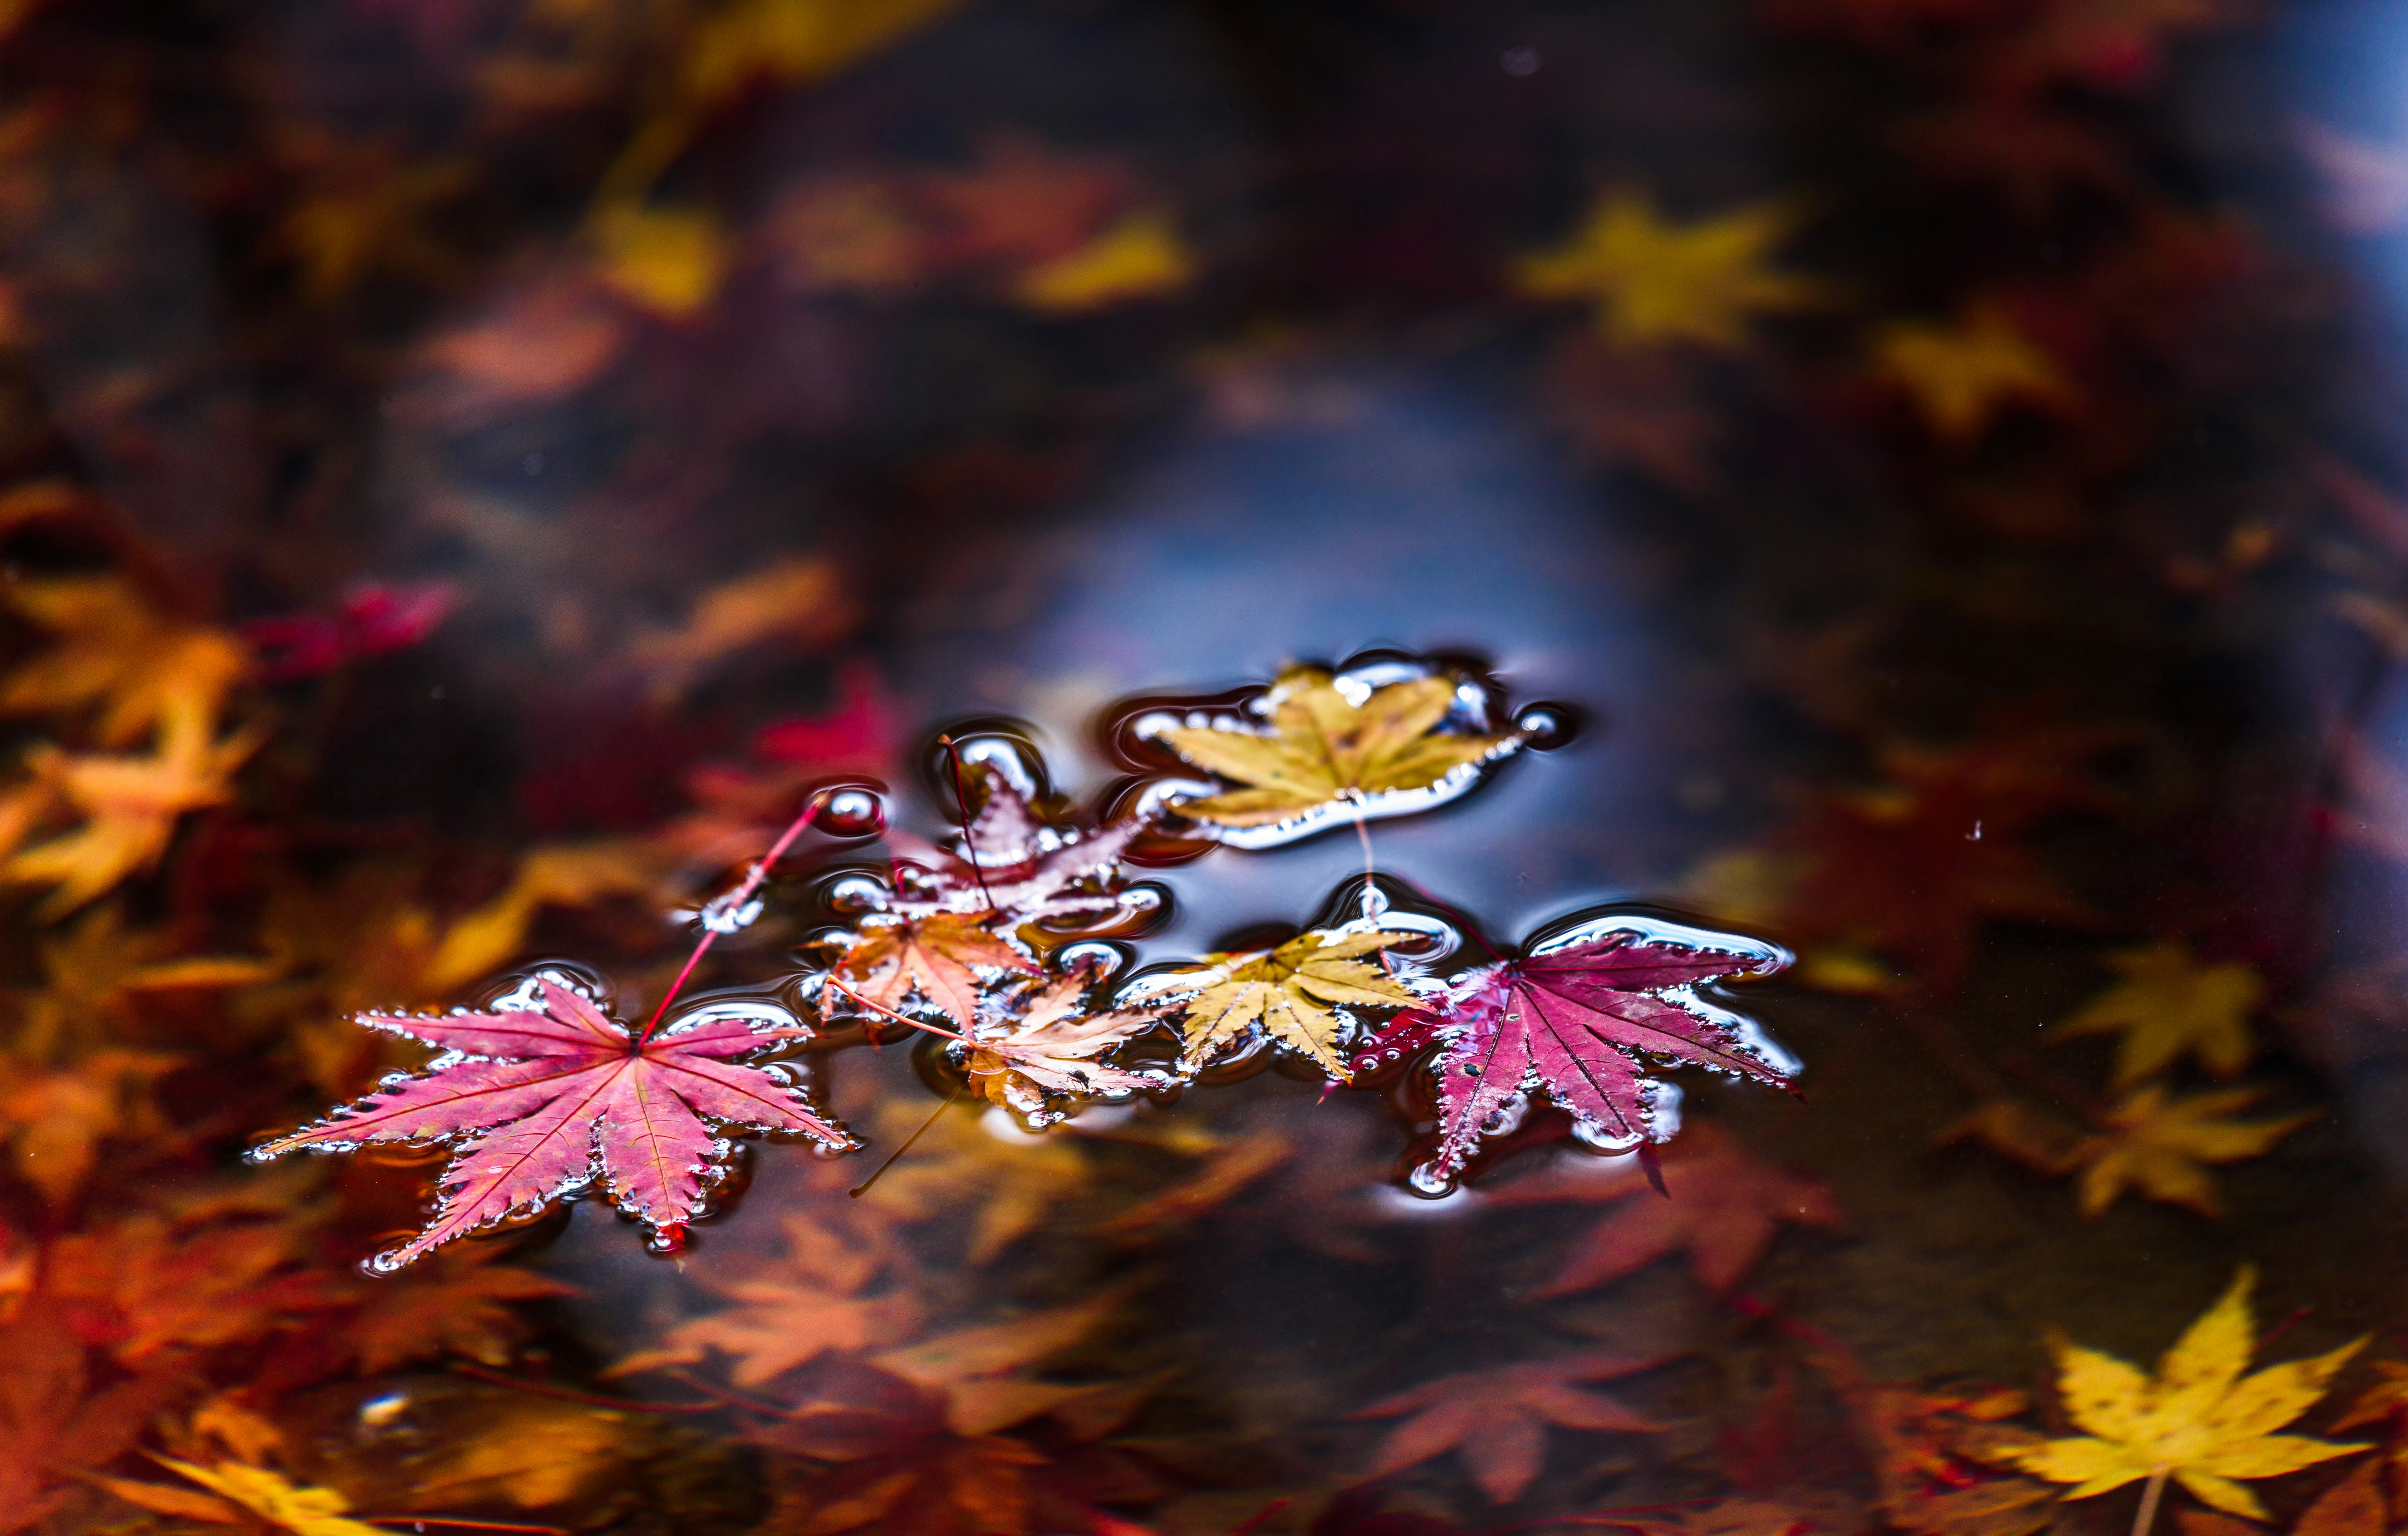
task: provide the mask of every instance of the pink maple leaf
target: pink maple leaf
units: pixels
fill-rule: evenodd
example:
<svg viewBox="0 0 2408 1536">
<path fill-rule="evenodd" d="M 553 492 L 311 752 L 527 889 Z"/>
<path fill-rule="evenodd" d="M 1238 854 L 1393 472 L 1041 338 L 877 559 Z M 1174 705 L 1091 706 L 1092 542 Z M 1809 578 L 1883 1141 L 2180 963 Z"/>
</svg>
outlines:
<svg viewBox="0 0 2408 1536">
<path fill-rule="evenodd" d="M 388 1079 L 379 1091 L 318 1123 L 257 1147 L 251 1156 L 261 1161 L 295 1150 L 342 1151 L 368 1142 L 466 1141 L 441 1177 L 438 1208 L 425 1231 L 373 1262 L 380 1270 L 394 1270 L 449 1241 L 519 1213 L 531 1213 L 600 1178 L 617 1205 L 672 1242 L 694 1214 L 729 1149 L 709 1122 L 755 1130 L 798 1132 L 833 1147 L 855 1145 L 841 1129 L 816 1115 L 799 1091 L 766 1069 L 732 1059 L 811 1032 L 796 1025 L 762 1027 L 755 1017 L 719 1015 L 638 1037 L 547 974 L 537 983 L 541 1005 L 437 1016 L 362 1014 L 362 1026 L 413 1038 L 446 1052 L 415 1076 Z"/>
<path fill-rule="evenodd" d="M 1539 1091 L 1573 1115 L 1595 1141 L 1625 1146 L 1670 1136 L 1673 1124 L 1670 1090 L 1646 1074 L 1656 1061 L 1694 1064 L 1770 1083 L 1786 1083 L 1799 1065 L 1745 1019 L 1702 1000 L 1694 989 L 1712 981 L 1769 975 L 1789 964 L 1787 952 L 1756 940 L 1626 917 L 1588 926 L 1534 953 L 1471 971 L 1428 1007 L 1406 1010 L 1368 1043 L 1354 1063 L 1358 1072 L 1440 1038 L 1445 1041 L 1436 1061 L 1441 1133 L 1427 1174 L 1451 1177 L 1476 1149 L 1485 1127 Z"/>
</svg>

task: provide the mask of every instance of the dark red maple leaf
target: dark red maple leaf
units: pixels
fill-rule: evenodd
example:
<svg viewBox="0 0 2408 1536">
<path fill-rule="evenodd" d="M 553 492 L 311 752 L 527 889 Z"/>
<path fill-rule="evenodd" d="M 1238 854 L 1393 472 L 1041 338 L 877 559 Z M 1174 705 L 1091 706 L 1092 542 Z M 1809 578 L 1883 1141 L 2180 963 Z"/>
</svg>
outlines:
<svg viewBox="0 0 2408 1536">
<path fill-rule="evenodd" d="M 1485 1127 L 1539 1090 L 1605 1141 L 1627 1145 L 1669 1135 L 1667 1088 L 1645 1075 L 1652 1061 L 1687 1062 L 1777 1084 L 1795 1074 L 1798 1064 L 1744 1019 L 1699 999 L 1693 988 L 1718 980 L 1768 976 L 1790 963 L 1787 952 L 1757 940 L 1644 919 L 1618 918 L 1586 926 L 1534 953 L 1477 969 L 1458 980 L 1433 1006 L 1405 1011 L 1368 1043 L 1354 1064 L 1360 1072 L 1438 1037 L 1446 1040 L 1435 1065 L 1441 1132 L 1426 1175 L 1450 1177 L 1476 1149 Z"/>
<path fill-rule="evenodd" d="M 1143 819 L 1130 818 L 1090 832 L 1054 826 L 1039 818 L 1024 794 L 1003 775 L 982 764 L 985 800 L 962 835 L 959 854 L 890 837 L 902 854 L 896 861 L 897 892 L 887 910 L 912 919 L 945 913 L 1001 917 L 1016 924 L 1051 919 L 1099 920 L 1128 911 L 1143 897 L 1123 890 L 1119 860 L 1148 824 Z"/>
<path fill-rule="evenodd" d="M 798 1090 L 760 1068 L 737 1064 L 731 1059 L 810 1033 L 799 1025 L 761 1027 L 756 1017 L 724 1013 L 639 1037 L 604 1015 L 587 998 L 547 974 L 536 983 L 539 1001 L 445 1016 L 362 1014 L 366 1027 L 414 1038 L 446 1052 L 417 1077 L 402 1079 L 319 1123 L 253 1149 L 261 1161 L 295 1150 L 347 1151 L 367 1141 L 444 1141 L 473 1135 L 444 1172 L 437 1215 L 420 1236 L 373 1261 L 380 1270 L 396 1268 L 447 1242 L 520 1212 L 533 1212 L 600 1177 L 619 1207 L 671 1241 L 694 1213 L 727 1149 L 707 1122 L 803 1134 L 832 1147 L 854 1145 L 842 1130 L 814 1114 Z"/>
<path fill-rule="evenodd" d="M 1783 1222 L 1837 1228 L 1845 1219 L 1827 1186 L 1761 1162 L 1719 1127 L 1704 1123 L 1689 1127 L 1664 1157 L 1663 1177 L 1670 1199 L 1658 1199 L 1634 1158 L 1601 1167 L 1597 1159 L 1570 1160 L 1536 1177 L 1492 1191 L 1502 1204 L 1586 1200 L 1616 1202 L 1614 1211 L 1576 1243 L 1556 1275 L 1533 1294 L 1549 1297 L 1582 1290 L 1626 1275 L 1671 1253 L 1685 1251 L 1698 1281 L 1716 1292 L 1727 1290 L 1765 1251 Z"/>
<path fill-rule="evenodd" d="M 367 583 L 349 590 L 336 613 L 282 615 L 253 620 L 243 626 L 244 638 L 261 653 L 255 670 L 262 682 L 282 682 L 321 675 L 352 660 L 368 659 L 415 646 L 430 637 L 457 604 L 458 591 L 446 581 L 411 584 Z"/>
</svg>

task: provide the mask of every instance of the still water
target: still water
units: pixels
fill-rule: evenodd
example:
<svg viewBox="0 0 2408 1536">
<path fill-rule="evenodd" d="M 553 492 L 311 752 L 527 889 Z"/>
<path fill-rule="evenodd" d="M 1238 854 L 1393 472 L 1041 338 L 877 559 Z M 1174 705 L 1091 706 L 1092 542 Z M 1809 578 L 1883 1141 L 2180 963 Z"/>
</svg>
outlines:
<svg viewBox="0 0 2408 1536">
<path fill-rule="evenodd" d="M 380 0 L 144 6 L 0 5 L 0 710 L 10 736 L 0 790 L 0 1533 L 489 1529 L 731 1536 L 1420 1536 L 1601 1528 L 1656 1536 L 2386 1535 L 2408 1517 L 2408 10 L 2369 0 L 1792 0 L 1479 6 L 1439 0 Z"/>
</svg>

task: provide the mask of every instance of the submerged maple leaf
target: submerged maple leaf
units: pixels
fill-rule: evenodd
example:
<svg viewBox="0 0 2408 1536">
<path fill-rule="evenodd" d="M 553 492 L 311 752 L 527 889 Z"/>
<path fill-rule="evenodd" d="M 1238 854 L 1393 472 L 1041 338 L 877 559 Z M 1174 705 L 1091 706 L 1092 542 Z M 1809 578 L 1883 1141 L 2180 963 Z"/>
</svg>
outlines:
<svg viewBox="0 0 2408 1536">
<path fill-rule="evenodd" d="M 1183 1070 L 1195 1071 L 1256 1024 L 1270 1039 L 1312 1058 L 1338 1079 L 1349 1075 L 1336 1046 L 1343 1021 L 1335 1010 L 1340 1005 L 1395 1009 L 1417 1001 L 1417 995 L 1359 956 L 1418 939 L 1416 934 L 1375 931 L 1337 936 L 1316 929 L 1267 951 L 1207 954 L 1197 969 L 1165 977 L 1164 991 L 1185 982 L 1200 989 L 1185 1003 Z"/>
<path fill-rule="evenodd" d="M 715 1351 L 733 1358 L 732 1380 L 741 1387 L 759 1386 L 829 1352 L 876 1349 L 907 1339 L 919 1322 L 921 1309 L 910 1291 L 898 1285 L 872 1286 L 891 1269 L 895 1247 L 875 1227 L 857 1223 L 848 1231 L 796 1213 L 783 1218 L 789 1251 L 781 1261 L 752 1275 L 714 1285 L 737 1305 L 678 1324 L 653 1347 L 640 1351 L 610 1368 L 613 1375 L 701 1361 Z"/>
<path fill-rule="evenodd" d="M 2006 406 L 2020 404 L 2063 410 L 2078 403 L 2080 395 L 2056 357 L 2028 336 L 2000 306 L 1976 306 L 1953 326 L 1897 321 L 1881 326 L 1873 340 L 1873 363 L 1879 375 L 1905 391 L 1934 435 L 1963 446 L 1979 440 Z"/>
<path fill-rule="evenodd" d="M 583 996 L 546 973 L 536 982 L 534 1001 L 499 1005 L 494 1012 L 432 1016 L 364 1014 L 366 1027 L 411 1037 L 445 1051 L 419 1075 L 391 1084 L 317 1125 L 267 1142 L 251 1155 L 261 1161 L 295 1150 L 348 1151 L 366 1141 L 446 1141 L 473 1134 L 445 1171 L 437 1213 L 423 1233 L 374 1261 L 390 1269 L 514 1213 L 538 1211 L 568 1192 L 602 1179 L 619 1208 L 669 1237 L 694 1215 L 727 1146 L 706 1122 L 806 1135 L 830 1148 L 854 1145 L 843 1131 L 814 1114 L 799 1091 L 764 1069 L 731 1059 L 810 1033 L 799 1026 L 761 1027 L 754 1017 L 723 1013 L 641 1037 L 605 1016 Z"/>
<path fill-rule="evenodd" d="M 2265 996 L 2263 983 L 2253 968 L 2234 961 L 2204 966 L 2179 944 L 2161 944 L 2107 957 L 2124 979 L 2049 1031 L 2058 1038 L 2115 1032 L 2120 1035 L 2114 1082 L 2122 1088 L 2152 1076 L 2187 1053 L 2216 1077 L 2232 1078 L 2247 1064 L 2256 1048 L 2247 1019 Z"/>
<path fill-rule="evenodd" d="M 1476 969 L 1462 977 L 1435 1003 L 1400 1013 L 1355 1059 L 1360 1070 L 1443 1037 L 1434 1069 L 1439 1083 L 1440 1134 L 1426 1176 L 1450 1177 L 1476 1149 L 1486 1126 L 1541 1091 L 1599 1139 L 1620 1146 L 1670 1136 L 1666 1089 L 1645 1074 L 1653 1059 L 1691 1063 L 1778 1084 L 1794 1076 L 1799 1066 L 1746 1020 L 1698 998 L 1695 987 L 1716 981 L 1767 977 L 1790 963 L 1784 950 L 1746 938 L 1643 920 L 1619 919 L 1584 927 L 1533 953 Z"/>
<path fill-rule="evenodd" d="M 1548 1297 L 1581 1290 L 1627 1275 L 1670 1253 L 1685 1251 L 1698 1281 L 1716 1292 L 1729 1289 L 1767 1249 L 1783 1223 L 1838 1228 L 1845 1220 L 1829 1190 L 1819 1182 L 1799 1177 L 1755 1158 L 1729 1134 L 1711 1123 L 1689 1127 L 1664 1157 L 1663 1176 L 1670 1199 L 1655 1198 L 1651 1184 L 1631 1157 L 1598 1170 L 1592 1158 L 1580 1158 L 1494 1192 L 1500 1204 L 1590 1199 L 1615 1202 L 1615 1211 L 1576 1244 L 1555 1276 L 1535 1294 Z"/>
<path fill-rule="evenodd" d="M 1493 1503 L 1511 1503 L 1537 1478 L 1545 1456 L 1545 1426 L 1623 1432 L 1656 1432 L 1663 1427 L 1610 1400 L 1579 1389 L 1575 1385 L 1628 1375 L 1661 1364 L 1664 1357 L 1636 1358 L 1591 1351 L 1567 1357 L 1441 1377 L 1383 1399 L 1350 1415 L 1356 1418 L 1412 1415 L 1389 1435 L 1366 1477 L 1379 1478 L 1455 1449 L 1461 1454 L 1475 1482 Z"/>
<path fill-rule="evenodd" d="M 1309 667 L 1290 667 L 1280 673 L 1261 703 L 1268 710 L 1273 734 L 1262 734 L 1235 722 L 1164 728 L 1158 737 L 1188 763 L 1249 787 L 1180 804 L 1181 815 L 1234 828 L 1289 823 L 1334 801 L 1346 800 L 1364 814 L 1393 814 L 1426 803 L 1405 796 L 1468 780 L 1479 766 L 1518 748 L 1522 737 L 1440 730 L 1456 705 L 1457 684 L 1440 673 L 1371 687 Z"/>
<path fill-rule="evenodd" d="M 2312 1112 L 2272 1121 L 2239 1121 L 2231 1116 L 2265 1097 L 2264 1089 L 2229 1089 L 2174 1098 L 2161 1084 L 2146 1084 L 2099 1116 L 2097 1129 L 2086 1135 L 2029 1106 L 2004 1099 L 1985 1105 L 1942 1135 L 1942 1142 L 1973 1139 L 2054 1177 L 2080 1170 L 2079 1198 L 2083 1215 L 2095 1217 L 2112 1206 L 2127 1189 L 2215 1218 L 2225 1213 L 2206 1167 L 2261 1156 L 2285 1136 L 2316 1117 Z"/>
<path fill-rule="evenodd" d="M 126 1501 L 157 1513 L 216 1524 L 241 1524 L 254 1521 L 303 1536 L 384 1536 L 379 1527 L 350 1517 L 351 1503 L 335 1489 L 296 1484 L 273 1470 L 233 1462 L 204 1466 L 163 1456 L 156 1457 L 160 1464 L 210 1491 L 200 1495 L 180 1487 L 117 1478 L 95 1478 L 99 1485 Z"/>
<path fill-rule="evenodd" d="M 58 639 L 55 646 L 16 668 L 0 686 L 0 714 L 25 714 L 99 707 L 95 738 L 103 747 L 126 747 L 173 714 L 214 720 L 226 693 L 240 680 L 251 662 L 242 642 L 222 631 L 179 623 L 162 614 L 122 578 L 112 576 L 11 582 L 5 588 L 8 604 Z"/>
<path fill-rule="evenodd" d="M 1594 300 L 1599 329 L 1616 346 L 1641 347 L 1677 341 L 1736 349 L 1746 344 L 1748 321 L 1756 313 L 1810 308 L 1824 295 L 1820 283 L 1767 268 L 1766 257 L 1798 223 L 1794 213 L 1773 205 L 1744 208 L 1682 226 L 1663 220 L 1650 195 L 1626 191 L 1603 198 L 1576 234 L 1557 249 L 1523 257 L 1512 269 L 1515 285 L 1531 297 Z"/>
<path fill-rule="evenodd" d="M 976 1022 L 982 984 L 978 969 L 1037 974 L 1037 964 L 1012 941 L 988 929 L 977 916 L 940 912 L 925 916 L 867 922 L 854 938 L 834 971 L 840 991 L 886 1011 L 901 1012 L 916 998 L 967 1029 Z"/>
<path fill-rule="evenodd" d="M 2072 1485 L 2066 1498 L 2087 1498 L 2146 1479 L 2150 1504 L 2169 1476 L 2212 1508 L 2260 1522 L 2269 1514 L 2241 1481 L 2274 1477 L 2368 1447 L 2277 1433 L 2322 1398 L 2334 1375 L 2365 1345 L 2364 1338 L 2320 1356 L 2272 1366 L 2243 1377 L 2257 1341 L 2248 1295 L 2255 1274 L 2244 1266 L 2223 1296 L 2174 1342 L 2152 1375 L 2121 1359 L 2058 1339 L 2052 1343 L 2065 1412 L 2082 1434 L 2015 1450 L 2005 1458 L 2050 1482 Z"/>
</svg>

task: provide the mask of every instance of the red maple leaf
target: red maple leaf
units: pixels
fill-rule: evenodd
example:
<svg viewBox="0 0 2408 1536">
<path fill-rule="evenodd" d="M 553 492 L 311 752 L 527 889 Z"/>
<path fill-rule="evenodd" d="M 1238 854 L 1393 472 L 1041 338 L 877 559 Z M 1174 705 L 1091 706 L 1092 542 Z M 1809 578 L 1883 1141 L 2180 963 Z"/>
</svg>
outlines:
<svg viewBox="0 0 2408 1536">
<path fill-rule="evenodd" d="M 430 1016 L 362 1014 L 361 1025 L 419 1040 L 446 1052 L 418 1076 L 399 1080 L 320 1123 L 262 1145 L 251 1155 L 261 1161 L 296 1149 L 349 1150 L 367 1141 L 442 1141 L 471 1136 L 444 1172 L 436 1217 L 419 1237 L 373 1261 L 378 1269 L 395 1269 L 445 1242 L 516 1213 L 532 1212 L 601 1177 L 618 1206 L 671 1242 L 695 1213 L 728 1148 L 707 1122 L 803 1134 L 830 1146 L 851 1148 L 849 1136 L 813 1113 L 798 1090 L 758 1067 L 738 1065 L 731 1059 L 810 1032 L 798 1026 L 761 1027 L 755 1018 L 724 1014 L 639 1037 L 604 1015 L 584 997 L 547 976 L 537 982 L 541 1005 L 500 1006 L 493 1012 Z"/>
<path fill-rule="evenodd" d="M 1695 1064 L 1778 1084 L 1795 1074 L 1799 1065 L 1742 1018 L 1699 999 L 1693 988 L 1716 980 L 1768 976 L 1790 963 L 1786 952 L 1752 939 L 1626 917 L 1588 926 L 1534 953 L 1476 969 L 1459 980 L 1433 1007 L 1407 1010 L 1368 1043 L 1354 1064 L 1359 1072 L 1442 1035 L 1446 1041 L 1436 1061 L 1441 1133 L 1427 1174 L 1450 1177 L 1477 1148 L 1485 1127 L 1540 1090 L 1601 1140 L 1625 1145 L 1669 1135 L 1667 1089 L 1645 1074 L 1655 1059 Z"/>
<path fill-rule="evenodd" d="M 1580 1158 L 1493 1192 L 1501 1204 L 1591 1200 L 1615 1202 L 1615 1210 L 1576 1244 L 1556 1275 L 1534 1294 L 1548 1297 L 1582 1290 L 1622 1277 L 1670 1254 L 1685 1250 L 1698 1281 L 1716 1292 L 1727 1290 L 1766 1250 L 1783 1222 L 1837 1228 L 1845 1220 L 1828 1188 L 1756 1159 L 1729 1134 L 1708 1123 L 1691 1127 L 1664 1156 L 1663 1174 L 1669 1198 L 1656 1198 L 1635 1157 L 1602 1166 L 1593 1159 Z"/>
</svg>

